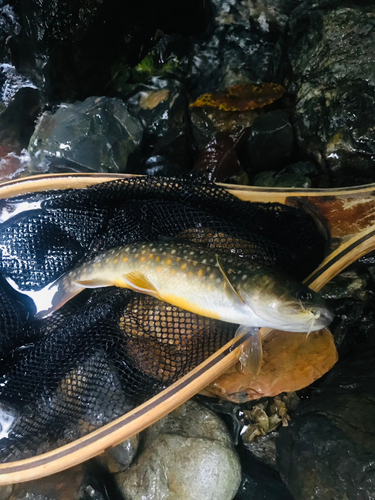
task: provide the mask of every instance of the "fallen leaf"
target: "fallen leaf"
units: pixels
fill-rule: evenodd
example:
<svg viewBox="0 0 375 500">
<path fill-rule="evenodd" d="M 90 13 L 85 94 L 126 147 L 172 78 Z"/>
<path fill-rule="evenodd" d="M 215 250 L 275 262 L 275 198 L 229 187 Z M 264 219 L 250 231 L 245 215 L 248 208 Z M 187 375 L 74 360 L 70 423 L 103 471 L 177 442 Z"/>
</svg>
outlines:
<svg viewBox="0 0 375 500">
<path fill-rule="evenodd" d="M 194 166 L 194 170 L 199 172 L 213 182 L 225 182 L 230 176 L 239 174 L 242 170 L 236 153 L 234 141 L 228 133 L 221 132 L 216 135 L 207 145 L 200 155 Z"/>
<path fill-rule="evenodd" d="M 255 84 L 248 84 L 236 85 L 229 87 L 222 93 L 203 94 L 194 102 L 189 105 L 192 107 L 203 107 L 208 106 L 220 109 L 226 111 L 240 111 L 251 110 L 263 107 L 282 97 L 286 90 L 281 85 L 273 83 L 263 83 L 259 85 Z"/>
<path fill-rule="evenodd" d="M 327 328 L 310 334 L 273 331 L 263 342 L 263 364 L 259 374 L 256 378 L 250 373 L 241 373 L 238 364 L 224 373 L 216 380 L 204 389 L 203 394 L 211 396 L 216 396 L 236 403 L 240 403 L 264 397 L 272 397 L 284 392 L 290 392 L 299 390 L 309 385 L 328 371 L 336 363 L 338 356 L 332 335 Z"/>
</svg>

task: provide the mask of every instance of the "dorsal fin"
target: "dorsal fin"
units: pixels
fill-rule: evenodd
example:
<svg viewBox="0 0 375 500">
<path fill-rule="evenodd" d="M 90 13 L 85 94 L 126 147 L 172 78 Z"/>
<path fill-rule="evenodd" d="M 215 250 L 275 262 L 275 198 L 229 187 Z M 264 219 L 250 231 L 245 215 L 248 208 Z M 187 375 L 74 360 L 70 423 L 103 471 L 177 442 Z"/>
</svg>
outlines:
<svg viewBox="0 0 375 500">
<path fill-rule="evenodd" d="M 218 255 L 216 253 L 216 260 L 219 268 L 225 280 L 226 288 L 228 295 L 233 296 L 233 293 L 234 294 L 236 298 L 240 300 L 240 302 L 244 304 L 245 303 L 243 299 L 239 294 L 231 283 L 225 271 Z"/>
</svg>

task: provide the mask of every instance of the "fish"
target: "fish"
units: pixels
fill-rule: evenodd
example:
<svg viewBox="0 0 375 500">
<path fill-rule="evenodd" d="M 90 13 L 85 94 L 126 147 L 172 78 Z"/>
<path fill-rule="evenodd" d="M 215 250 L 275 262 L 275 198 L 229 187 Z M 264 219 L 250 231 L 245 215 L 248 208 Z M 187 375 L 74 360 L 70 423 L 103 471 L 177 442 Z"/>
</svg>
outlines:
<svg viewBox="0 0 375 500">
<path fill-rule="evenodd" d="M 244 346 L 240 361 L 255 374 L 259 373 L 262 360 L 262 347 L 258 331 L 261 326 L 293 332 L 308 332 L 321 329 L 329 325 L 333 318 L 333 314 L 319 295 L 301 283 L 276 271 L 245 261 L 239 257 L 216 253 L 205 246 L 173 241 L 152 242 L 131 244 L 104 251 L 79 267 L 68 272 L 40 291 L 23 292 L 33 299 L 36 307 L 35 319 L 44 319 L 86 288 L 117 286 L 152 296 L 158 299 L 196 314 L 239 325 L 236 335 L 250 333 L 250 337 Z"/>
</svg>

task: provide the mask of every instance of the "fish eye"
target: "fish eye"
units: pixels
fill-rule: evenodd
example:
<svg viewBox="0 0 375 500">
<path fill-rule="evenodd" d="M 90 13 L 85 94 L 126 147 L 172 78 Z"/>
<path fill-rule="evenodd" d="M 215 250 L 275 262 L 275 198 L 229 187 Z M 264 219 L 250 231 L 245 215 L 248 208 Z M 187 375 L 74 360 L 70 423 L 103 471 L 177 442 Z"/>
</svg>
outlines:
<svg viewBox="0 0 375 500">
<path fill-rule="evenodd" d="M 312 295 L 310 292 L 302 290 L 301 290 L 297 292 L 297 298 L 301 301 L 307 301 L 312 299 Z"/>
</svg>

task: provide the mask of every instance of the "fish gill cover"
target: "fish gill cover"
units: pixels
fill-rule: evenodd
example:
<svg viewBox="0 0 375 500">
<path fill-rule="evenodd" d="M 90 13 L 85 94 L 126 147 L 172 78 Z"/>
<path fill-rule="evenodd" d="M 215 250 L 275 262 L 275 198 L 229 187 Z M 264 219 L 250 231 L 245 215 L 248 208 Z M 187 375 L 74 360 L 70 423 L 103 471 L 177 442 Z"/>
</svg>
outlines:
<svg viewBox="0 0 375 500">
<path fill-rule="evenodd" d="M 79 264 L 107 249 L 140 241 L 154 241 L 165 238 L 184 238 L 212 249 L 215 253 L 236 254 L 254 264 L 284 271 L 291 276 L 301 279 L 309 274 L 323 258 L 325 242 L 309 214 L 284 205 L 242 202 L 219 187 L 200 177 L 187 175 L 180 178 L 132 178 L 80 189 L 29 194 L 2 201 L 0 207 L 0 273 L 0 320 L 1 334 L 0 413 L 14 418 L 10 429 L 0 434 L 0 461 L 10 461 L 36 455 L 76 439 L 122 415 L 190 371 L 233 337 L 237 326 L 196 315 L 148 296 L 117 288 L 86 290 L 48 318 L 41 321 L 32 321 L 33 303 L 13 290 L 3 277 L 10 278 L 20 291 L 39 290 Z"/>
</svg>

